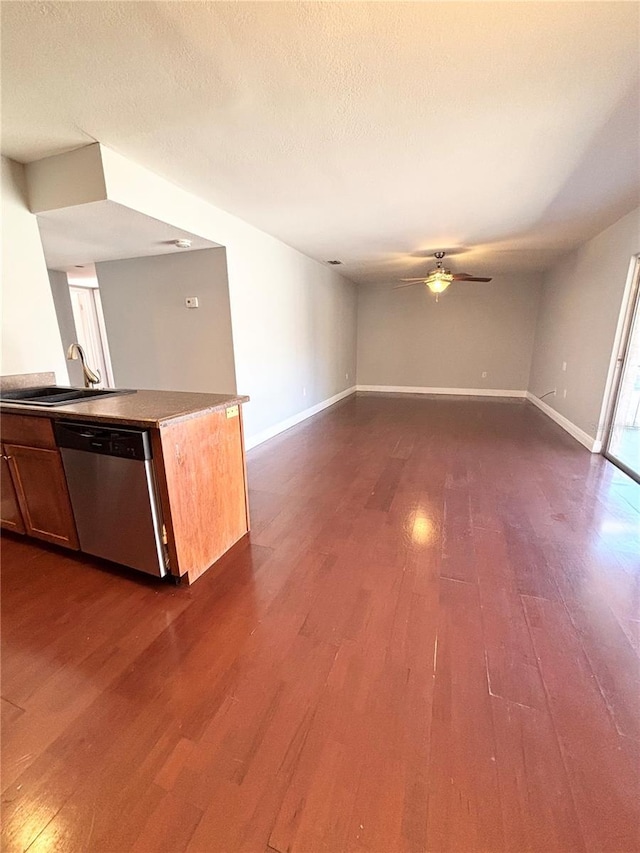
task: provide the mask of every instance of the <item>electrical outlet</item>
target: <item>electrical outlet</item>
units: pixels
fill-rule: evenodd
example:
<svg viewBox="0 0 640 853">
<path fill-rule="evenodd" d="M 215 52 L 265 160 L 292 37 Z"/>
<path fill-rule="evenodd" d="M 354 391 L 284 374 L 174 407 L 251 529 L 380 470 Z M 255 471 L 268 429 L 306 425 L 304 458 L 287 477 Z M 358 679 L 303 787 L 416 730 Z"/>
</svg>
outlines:
<svg viewBox="0 0 640 853">
<path fill-rule="evenodd" d="M 567 363 L 568 362 L 564 361 L 562 363 L 562 371 L 565 372 L 566 372 L 567 368 Z"/>
<path fill-rule="evenodd" d="M 487 371 L 483 371 L 481 375 L 483 379 L 486 378 L 487 378 Z"/>
<path fill-rule="evenodd" d="M 563 392 L 563 398 L 566 399 L 567 395 L 567 389 L 564 389 Z"/>
<path fill-rule="evenodd" d="M 349 380 L 349 375 L 348 371 L 345 375 L 345 379 L 348 380 Z"/>
<path fill-rule="evenodd" d="M 306 397 L 306 387 L 303 386 L 302 391 L 303 398 L 304 397 Z"/>
</svg>

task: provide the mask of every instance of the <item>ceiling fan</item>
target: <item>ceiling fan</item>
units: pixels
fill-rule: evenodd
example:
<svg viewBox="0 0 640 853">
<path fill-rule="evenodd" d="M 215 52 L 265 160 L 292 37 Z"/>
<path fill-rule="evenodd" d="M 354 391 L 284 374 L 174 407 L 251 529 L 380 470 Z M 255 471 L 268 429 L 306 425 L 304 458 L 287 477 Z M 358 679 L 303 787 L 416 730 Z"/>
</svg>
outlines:
<svg viewBox="0 0 640 853">
<path fill-rule="evenodd" d="M 419 278 L 401 279 L 404 284 L 396 285 L 393 289 L 398 289 L 415 285 L 421 283 L 426 285 L 436 296 L 436 301 L 438 301 L 439 294 L 445 291 L 453 281 L 489 282 L 493 279 L 486 277 L 476 277 L 466 273 L 453 273 L 449 270 L 443 267 L 444 251 L 437 251 L 433 254 L 436 259 L 436 267 L 428 272 L 427 275 Z"/>
</svg>

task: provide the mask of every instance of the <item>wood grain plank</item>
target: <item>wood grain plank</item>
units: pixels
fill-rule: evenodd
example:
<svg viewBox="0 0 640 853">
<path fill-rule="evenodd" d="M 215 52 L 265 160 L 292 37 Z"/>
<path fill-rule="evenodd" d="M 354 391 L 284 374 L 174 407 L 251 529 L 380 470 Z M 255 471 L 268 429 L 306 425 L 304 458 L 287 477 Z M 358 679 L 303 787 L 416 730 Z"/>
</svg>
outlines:
<svg viewBox="0 0 640 853">
<path fill-rule="evenodd" d="M 547 693 L 549 706 L 573 793 L 587 849 L 594 851 L 634 851 L 640 846 L 640 752 L 638 743 L 620 736 L 567 611 L 561 603 L 525 597 L 524 602 Z"/>
<path fill-rule="evenodd" d="M 476 585 L 453 580 L 441 579 L 440 608 L 433 707 L 431 760 L 429 777 L 428 849 L 478 851 L 483 850 L 504 851 L 503 823 L 496 765 L 496 747 L 487 681 L 480 609 Z"/>
<path fill-rule="evenodd" d="M 558 743 L 555 730 L 548 710 L 527 707 L 493 696 L 491 702 L 497 749 L 496 754 L 506 850 L 524 853 L 554 853 L 587 851 L 571 788 Z"/>
<path fill-rule="evenodd" d="M 474 529 L 473 537 L 479 578 L 479 594 L 481 606 L 488 684 L 490 694 L 530 708 L 546 709 L 546 697 L 521 598 L 518 592 L 519 582 L 512 563 L 512 556 L 506 543 L 504 533 L 484 528 Z"/>
<path fill-rule="evenodd" d="M 388 511 L 391 505 L 406 463 L 406 459 L 396 456 L 389 459 L 384 470 L 376 483 L 366 504 L 367 509 Z"/>
<path fill-rule="evenodd" d="M 473 582 L 477 579 L 476 563 L 474 551 L 470 514 L 469 495 L 468 489 L 464 485 L 460 487 L 446 487 L 444 494 L 444 512 L 442 546 L 442 564 L 441 574 L 443 578 Z"/>
</svg>

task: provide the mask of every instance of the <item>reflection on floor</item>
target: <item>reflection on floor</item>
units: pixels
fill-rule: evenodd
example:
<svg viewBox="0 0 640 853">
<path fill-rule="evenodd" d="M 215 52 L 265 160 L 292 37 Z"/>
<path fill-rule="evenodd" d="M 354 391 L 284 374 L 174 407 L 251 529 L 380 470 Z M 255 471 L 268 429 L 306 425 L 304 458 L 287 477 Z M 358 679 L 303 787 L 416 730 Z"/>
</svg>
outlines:
<svg viewBox="0 0 640 853">
<path fill-rule="evenodd" d="M 615 427 L 612 433 L 609 447 L 611 454 L 621 461 L 626 467 L 635 472 L 640 476 L 640 427 Z"/>
</svg>

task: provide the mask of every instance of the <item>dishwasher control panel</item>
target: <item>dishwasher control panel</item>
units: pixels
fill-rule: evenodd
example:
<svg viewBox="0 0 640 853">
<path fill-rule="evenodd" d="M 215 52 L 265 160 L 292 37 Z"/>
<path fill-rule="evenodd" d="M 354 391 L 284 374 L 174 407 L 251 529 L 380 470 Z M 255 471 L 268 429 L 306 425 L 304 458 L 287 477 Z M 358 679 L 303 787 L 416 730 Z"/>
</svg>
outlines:
<svg viewBox="0 0 640 853">
<path fill-rule="evenodd" d="M 114 428 L 100 424 L 90 424 L 59 420 L 54 423 L 55 436 L 58 447 L 76 449 L 105 455 L 142 461 L 152 458 L 151 444 L 148 432 L 143 430 L 120 428 Z"/>
</svg>

